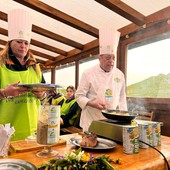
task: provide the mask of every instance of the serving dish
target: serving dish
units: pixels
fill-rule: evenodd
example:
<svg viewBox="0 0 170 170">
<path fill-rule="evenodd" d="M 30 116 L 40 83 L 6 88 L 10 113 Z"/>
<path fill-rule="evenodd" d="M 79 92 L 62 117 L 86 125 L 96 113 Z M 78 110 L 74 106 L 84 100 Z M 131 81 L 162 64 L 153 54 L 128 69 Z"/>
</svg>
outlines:
<svg viewBox="0 0 170 170">
<path fill-rule="evenodd" d="M 31 163 L 24 160 L 18 159 L 1 159 L 0 162 L 0 170 L 37 170 L 36 166 Z"/>
<path fill-rule="evenodd" d="M 137 113 L 128 111 L 114 110 L 102 110 L 102 112 L 103 116 L 107 118 L 108 119 L 114 120 L 118 121 L 129 122 L 137 117 L 138 115 Z"/>
<path fill-rule="evenodd" d="M 115 148 L 117 144 L 113 141 L 106 139 L 98 137 L 97 140 L 98 142 L 96 147 L 91 147 L 81 146 L 80 144 L 82 140 L 82 139 L 81 135 L 80 137 L 73 137 L 69 139 L 70 143 L 74 145 L 82 148 L 83 149 L 98 150 L 107 150 Z"/>
<path fill-rule="evenodd" d="M 28 88 L 33 91 L 45 91 L 52 90 L 56 88 L 62 88 L 62 86 L 53 84 L 38 83 L 34 83 L 36 84 L 19 84 L 18 87 L 24 87 Z"/>
</svg>

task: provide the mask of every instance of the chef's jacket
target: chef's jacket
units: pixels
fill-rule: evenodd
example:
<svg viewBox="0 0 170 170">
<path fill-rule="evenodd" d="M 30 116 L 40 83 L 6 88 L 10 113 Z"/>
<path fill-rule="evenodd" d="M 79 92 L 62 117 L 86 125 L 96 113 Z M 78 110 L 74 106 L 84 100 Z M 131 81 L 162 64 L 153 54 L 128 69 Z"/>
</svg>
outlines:
<svg viewBox="0 0 170 170">
<path fill-rule="evenodd" d="M 77 103 L 78 103 L 82 110 L 81 115 L 80 121 L 80 125 L 83 129 L 83 131 L 88 131 L 88 129 L 93 120 L 96 120 L 105 119 L 100 110 L 87 105 L 88 100 L 93 101 L 97 100 L 106 104 L 106 108 L 114 110 L 117 109 L 123 110 L 127 110 L 126 96 L 125 89 L 125 80 L 124 75 L 119 69 L 115 68 L 111 71 L 110 72 L 106 72 L 100 68 L 100 65 L 98 64 L 87 70 L 83 73 L 77 90 L 75 95 Z"/>
</svg>

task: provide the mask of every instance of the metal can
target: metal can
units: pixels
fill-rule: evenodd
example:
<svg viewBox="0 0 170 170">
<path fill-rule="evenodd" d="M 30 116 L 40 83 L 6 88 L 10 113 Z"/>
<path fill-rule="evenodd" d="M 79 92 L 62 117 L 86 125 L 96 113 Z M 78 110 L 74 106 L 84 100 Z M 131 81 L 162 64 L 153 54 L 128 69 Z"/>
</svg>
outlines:
<svg viewBox="0 0 170 170">
<path fill-rule="evenodd" d="M 152 123 L 147 123 L 148 122 L 140 123 L 138 124 L 138 127 L 139 127 L 139 140 L 143 141 L 143 142 L 145 142 L 145 143 L 139 142 L 139 146 L 140 148 L 149 148 L 149 145 L 151 145 L 152 146 Z M 147 143 L 147 144 L 144 144 Z M 146 145 L 149 144 L 149 145 Z"/>
<path fill-rule="evenodd" d="M 139 133 L 138 126 L 123 126 L 123 151 L 128 154 L 134 154 L 139 153 Z"/>
<path fill-rule="evenodd" d="M 60 127 L 60 107 L 59 105 L 53 106 L 55 105 L 51 105 L 49 106 L 48 115 L 48 123 L 47 138 L 47 144 L 54 144 L 58 142 L 59 141 Z"/>
<path fill-rule="evenodd" d="M 152 131 L 153 135 L 152 146 L 160 146 L 161 144 L 161 123 L 159 122 L 152 122 Z"/>
</svg>

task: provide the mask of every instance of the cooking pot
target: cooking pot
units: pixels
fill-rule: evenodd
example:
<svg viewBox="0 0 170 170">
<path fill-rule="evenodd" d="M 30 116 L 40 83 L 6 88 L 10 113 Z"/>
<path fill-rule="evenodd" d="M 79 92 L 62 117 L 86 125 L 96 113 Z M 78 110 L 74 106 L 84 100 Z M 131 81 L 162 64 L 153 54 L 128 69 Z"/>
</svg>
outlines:
<svg viewBox="0 0 170 170">
<path fill-rule="evenodd" d="M 102 110 L 102 112 L 103 116 L 107 118 L 108 119 L 119 121 L 125 122 L 129 122 L 137 117 L 138 115 L 137 113 L 128 111 L 114 110 Z"/>
</svg>

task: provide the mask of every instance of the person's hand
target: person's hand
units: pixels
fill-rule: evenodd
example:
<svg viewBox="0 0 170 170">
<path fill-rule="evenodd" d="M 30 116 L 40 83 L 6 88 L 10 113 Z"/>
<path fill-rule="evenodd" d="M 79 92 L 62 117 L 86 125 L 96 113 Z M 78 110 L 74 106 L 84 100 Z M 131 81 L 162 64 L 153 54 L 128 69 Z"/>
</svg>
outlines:
<svg viewBox="0 0 170 170">
<path fill-rule="evenodd" d="M 35 96 L 41 100 L 45 99 L 47 96 L 46 92 L 42 91 L 31 91 Z"/>
<path fill-rule="evenodd" d="M 29 88 L 23 87 L 18 87 L 19 82 L 17 82 L 15 83 L 9 84 L 5 89 L 4 87 L 3 91 L 5 95 L 5 97 L 14 97 L 22 95 L 30 90 L 27 89 Z"/>
<path fill-rule="evenodd" d="M 64 125 L 64 122 L 62 118 L 60 118 L 60 125 Z"/>
<path fill-rule="evenodd" d="M 105 109 L 105 104 L 99 101 L 90 101 L 86 104 L 97 109 L 101 110 Z"/>
</svg>

